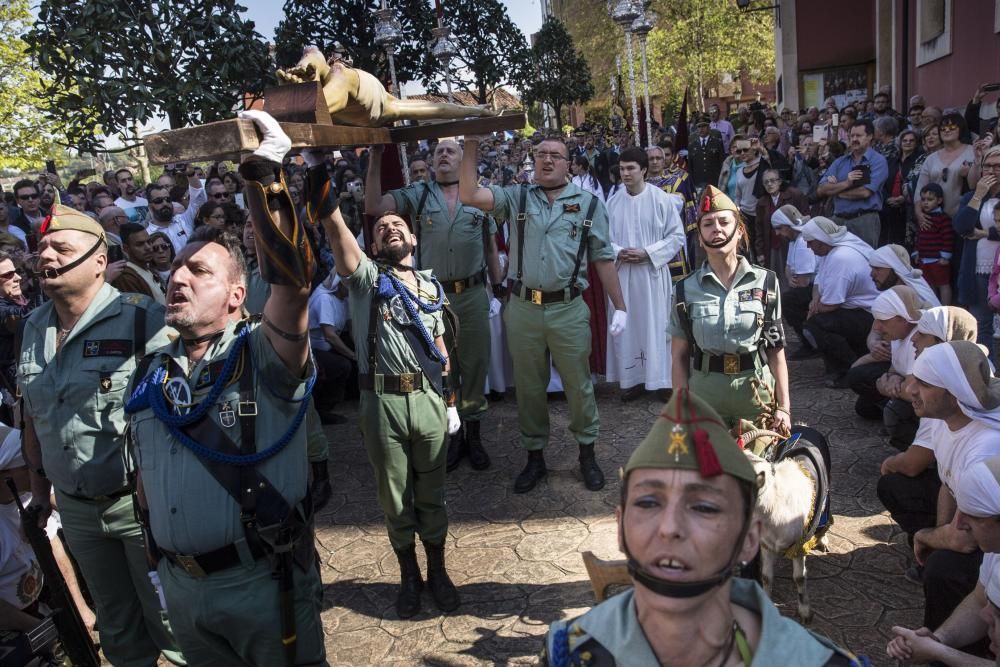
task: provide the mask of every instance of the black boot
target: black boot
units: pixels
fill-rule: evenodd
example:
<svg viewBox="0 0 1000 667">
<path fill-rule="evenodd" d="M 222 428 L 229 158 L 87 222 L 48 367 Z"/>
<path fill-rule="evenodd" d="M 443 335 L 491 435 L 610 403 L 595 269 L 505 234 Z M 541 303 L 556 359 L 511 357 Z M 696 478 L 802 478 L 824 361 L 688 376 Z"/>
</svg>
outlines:
<svg viewBox="0 0 1000 667">
<path fill-rule="evenodd" d="M 313 479 L 310 490 L 314 512 L 319 512 L 329 501 L 332 495 L 332 490 L 329 478 L 329 472 L 326 460 L 311 463 L 311 468 Z"/>
<path fill-rule="evenodd" d="M 594 452 L 594 444 L 589 445 L 579 444 L 579 456 L 580 468 L 585 487 L 591 491 L 597 491 L 601 489 L 605 486 L 605 478 L 603 473 L 597 464 Z"/>
<path fill-rule="evenodd" d="M 460 604 L 460 598 L 457 590 L 447 573 L 445 565 L 444 544 L 432 544 L 424 541 L 424 547 L 427 558 L 427 584 L 438 608 L 442 611 L 449 612 L 457 608 Z"/>
<path fill-rule="evenodd" d="M 533 450 L 528 452 L 528 462 L 524 468 L 514 481 L 514 493 L 525 493 L 532 490 L 540 480 L 546 476 L 547 471 L 542 450 Z"/>
<path fill-rule="evenodd" d="M 446 470 L 450 472 L 458 468 L 462 459 L 469 453 L 465 436 L 464 428 L 460 428 L 458 432 L 450 436 L 448 448 Z"/>
<path fill-rule="evenodd" d="M 402 619 L 408 619 L 419 613 L 421 605 L 421 592 L 423 588 L 423 584 L 416 555 L 415 545 L 411 545 L 403 549 L 396 549 L 395 553 L 400 566 L 401 582 L 400 590 L 397 596 L 395 606 L 398 617 Z"/>
<path fill-rule="evenodd" d="M 490 459 L 482 444 L 480 436 L 480 421 L 469 421 L 465 423 L 465 440 L 467 452 L 471 467 L 475 470 L 484 470 L 490 467 L 491 463 Z"/>
</svg>

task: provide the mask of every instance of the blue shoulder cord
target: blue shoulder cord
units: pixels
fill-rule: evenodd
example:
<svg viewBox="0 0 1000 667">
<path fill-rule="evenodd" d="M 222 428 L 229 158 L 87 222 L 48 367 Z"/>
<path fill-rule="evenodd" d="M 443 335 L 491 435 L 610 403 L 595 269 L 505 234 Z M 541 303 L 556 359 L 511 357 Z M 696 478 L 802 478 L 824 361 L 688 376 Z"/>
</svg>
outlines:
<svg viewBox="0 0 1000 667">
<path fill-rule="evenodd" d="M 444 366 L 448 357 L 440 351 L 434 343 L 433 339 L 418 314 L 414 301 L 426 312 L 437 312 L 444 306 L 444 295 L 443 288 L 437 280 L 432 278 L 438 294 L 437 301 L 433 303 L 426 303 L 420 300 L 418 295 L 413 294 L 391 271 L 382 271 L 379 278 L 378 294 L 387 299 L 398 294 L 411 319 L 415 324 L 436 359 Z"/>
<path fill-rule="evenodd" d="M 299 402 L 300 406 L 288 429 L 276 442 L 266 449 L 249 455 L 229 455 L 208 448 L 186 435 L 180 428 L 196 422 L 205 417 L 209 408 L 214 405 L 226 387 L 248 339 L 249 327 L 244 327 L 238 334 L 221 372 L 208 393 L 195 409 L 184 415 L 173 414 L 162 392 L 154 390 L 165 382 L 167 373 L 166 366 L 161 366 L 151 375 L 141 382 L 125 405 L 125 412 L 131 414 L 147 408 L 152 409 L 153 413 L 167 428 L 171 435 L 197 456 L 232 466 L 252 466 L 271 458 L 285 448 L 302 423 L 309 404 L 308 399 L 315 383 L 316 375 L 315 369 L 306 382 L 306 390 L 300 399 L 277 397 L 288 402 Z M 252 354 L 249 362 L 242 372 L 252 372 Z"/>
</svg>

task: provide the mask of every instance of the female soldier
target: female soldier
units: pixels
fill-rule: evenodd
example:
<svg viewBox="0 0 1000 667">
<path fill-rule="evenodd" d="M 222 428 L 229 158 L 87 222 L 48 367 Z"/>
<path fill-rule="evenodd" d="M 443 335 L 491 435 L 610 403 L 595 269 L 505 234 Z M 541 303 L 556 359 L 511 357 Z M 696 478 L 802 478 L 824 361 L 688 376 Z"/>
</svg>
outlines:
<svg viewBox="0 0 1000 667">
<path fill-rule="evenodd" d="M 656 666 L 663 665 L 728 667 L 758 665 L 794 665 L 798 667 L 844 667 L 866 663 L 779 613 L 757 582 L 733 577 L 734 571 L 754 557 L 759 547 L 761 523 L 753 514 L 759 484 L 753 467 L 730 435 L 720 417 L 705 402 L 685 389 L 676 389 L 648 435 L 631 456 L 623 472 L 620 503 L 616 510 L 620 549 L 625 553 L 633 588 L 611 598 L 576 619 L 551 625 L 541 663 L 555 667 Z"/>
<path fill-rule="evenodd" d="M 675 389 L 688 387 L 711 403 L 732 428 L 742 419 L 787 435 L 790 429 L 790 406 L 779 293 L 775 273 L 751 264 L 738 251 L 748 243 L 747 231 L 737 207 L 724 193 L 710 185 L 705 189 L 699 209 L 698 233 L 700 244 L 708 257 L 705 263 L 677 285 L 670 330 L 672 338 L 672 381 Z"/>
</svg>

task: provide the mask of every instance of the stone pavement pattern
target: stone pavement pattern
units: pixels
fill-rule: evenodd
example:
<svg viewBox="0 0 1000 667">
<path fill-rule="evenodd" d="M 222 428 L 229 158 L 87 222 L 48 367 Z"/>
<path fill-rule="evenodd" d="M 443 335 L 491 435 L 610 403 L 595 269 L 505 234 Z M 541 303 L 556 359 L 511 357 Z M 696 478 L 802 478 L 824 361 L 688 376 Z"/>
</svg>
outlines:
<svg viewBox="0 0 1000 667">
<path fill-rule="evenodd" d="M 349 424 L 328 427 L 333 498 L 317 519 L 317 539 L 325 591 L 323 621 L 331 665 L 364 665 L 380 663 L 442 665 L 535 664 L 549 622 L 579 615 L 594 603 L 580 553 L 589 550 L 605 560 L 619 558 L 614 511 L 620 491 L 617 471 L 647 431 L 662 406 L 652 395 L 622 405 L 617 387 L 599 384 L 597 394 L 602 423 L 597 457 L 609 480 L 606 488 L 593 494 L 583 488 L 577 467 L 577 446 L 568 433 L 567 403 L 550 399 L 552 439 L 545 452 L 550 475 L 532 493 L 516 495 L 511 482 L 526 460 L 518 441 L 516 405 L 510 392 L 505 401 L 492 403 L 481 433 L 494 463 L 491 470 L 473 472 L 466 463 L 449 475 L 448 498 L 450 529 L 447 554 L 449 569 L 464 604 L 453 614 L 440 614 L 425 591 L 423 612 L 409 622 L 397 619 L 393 607 L 399 568 L 387 538 L 375 496 L 374 481 L 356 425 L 356 404 L 343 406 Z M 909 552 L 904 535 L 883 510 L 874 492 L 881 460 L 893 452 L 878 434 L 879 425 L 859 419 L 853 411 L 853 393 L 822 388 L 822 364 L 816 360 L 790 363 L 793 420 L 815 426 L 831 441 L 834 525 L 830 534 L 831 553 L 807 558 L 809 592 L 815 616 L 812 628 L 884 665 L 884 648 L 892 625 L 921 626 L 922 592 L 903 578 Z M 773 597 L 783 613 L 794 616 L 796 604 L 789 562 L 779 562 Z M 418 548 L 422 568 L 425 572 L 423 552 Z"/>
</svg>

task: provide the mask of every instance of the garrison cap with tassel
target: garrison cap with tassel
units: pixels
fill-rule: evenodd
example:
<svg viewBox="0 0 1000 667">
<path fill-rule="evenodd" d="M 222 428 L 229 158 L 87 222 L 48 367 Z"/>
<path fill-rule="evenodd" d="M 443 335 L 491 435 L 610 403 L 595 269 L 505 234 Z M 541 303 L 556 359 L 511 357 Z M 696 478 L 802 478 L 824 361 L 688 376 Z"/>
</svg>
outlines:
<svg viewBox="0 0 1000 667">
<path fill-rule="evenodd" d="M 739 214 L 739 209 L 733 201 L 723 192 L 714 186 L 708 184 L 703 191 L 699 209 L 701 213 L 706 213 L 722 211 L 729 211 Z"/>
<path fill-rule="evenodd" d="M 105 239 L 105 232 L 99 223 L 89 216 L 75 209 L 59 204 L 53 204 L 50 215 L 43 222 L 40 229 L 42 235 L 65 230 L 72 230 L 85 232 L 101 239 Z"/>
</svg>

